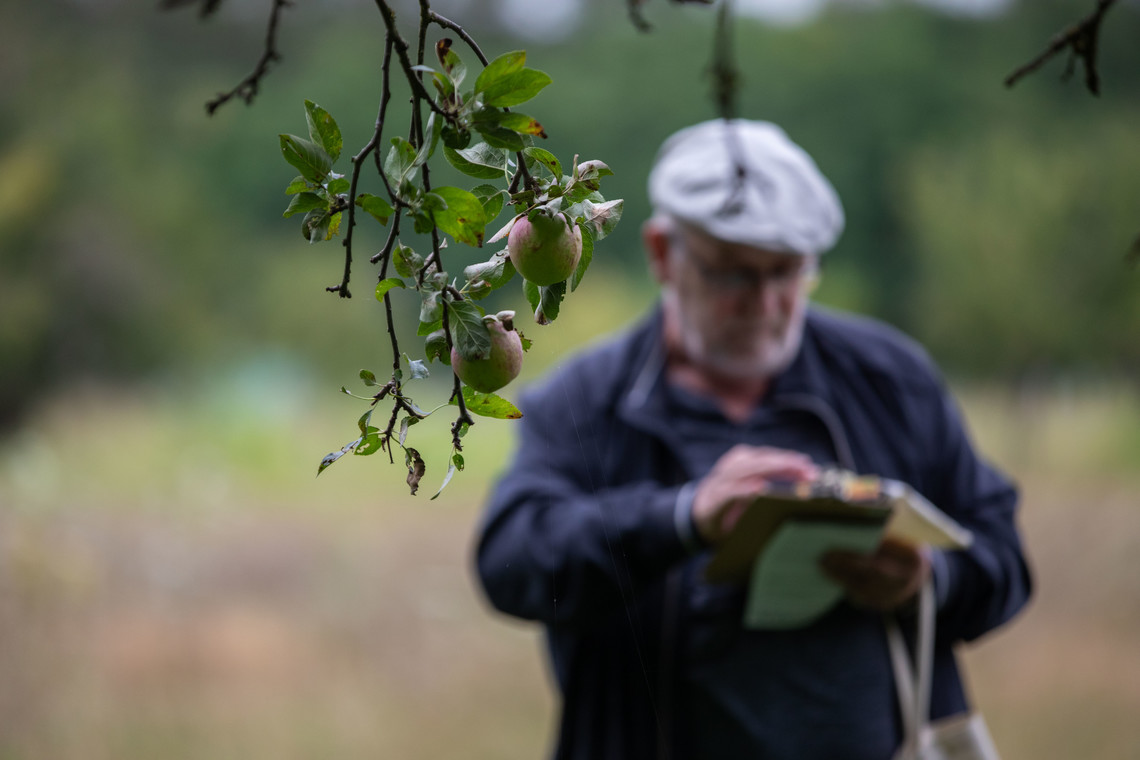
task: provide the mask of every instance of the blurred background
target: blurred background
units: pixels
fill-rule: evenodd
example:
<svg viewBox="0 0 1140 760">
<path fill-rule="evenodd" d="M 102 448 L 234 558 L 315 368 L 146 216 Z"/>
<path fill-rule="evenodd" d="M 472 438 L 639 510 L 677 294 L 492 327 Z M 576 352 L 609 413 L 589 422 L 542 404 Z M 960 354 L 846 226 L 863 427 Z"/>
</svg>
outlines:
<svg viewBox="0 0 1140 760">
<path fill-rule="evenodd" d="M 278 132 L 305 133 L 303 99 L 316 100 L 341 123 L 346 160 L 370 138 L 377 108 L 383 24 L 371 3 L 302 2 L 284 12 L 278 48 L 283 55 L 251 108 L 235 101 L 207 118 L 204 102 L 242 79 L 260 56 L 270 0 L 230 0 L 210 19 L 122 0 L 48 0 L 5 4 L 0 38 L 0 758 L 536 758 L 546 753 L 555 706 L 536 630 L 490 613 L 470 575 L 470 540 L 483 497 L 511 451 L 511 423 L 482 419 L 466 438 L 467 467 L 434 502 L 448 448 L 445 419 L 412 430 L 429 466 L 420 497 L 408 497 L 401 462 L 349 456 L 315 480 L 319 459 L 354 438 L 362 403 L 339 393 L 365 367 L 382 374 L 390 363 L 381 307 L 370 295 L 367 253 L 381 246 L 383 229 L 361 224 L 352 300 L 323 292 L 341 278 L 341 245 L 305 243 L 297 219 L 281 219 L 292 169 L 279 157 Z M 815 157 L 846 203 L 849 228 L 826 262 L 818 301 L 879 316 L 921 339 L 949 375 L 981 448 L 1024 487 L 1022 520 L 1040 591 L 1022 618 L 964 651 L 973 692 L 1006 759 L 1140 757 L 1140 573 L 1140 272 L 1125 259 L 1140 226 L 1140 3 L 1124 2 L 1110 12 L 1101 40 L 1102 97 L 1061 79 L 1061 59 L 1008 91 L 1003 76 L 1038 54 L 1057 31 L 1092 9 L 1092 2 L 740 0 L 741 115 L 776 120 Z M 546 147 L 567 163 L 575 153 L 611 164 L 605 195 L 626 198 L 625 221 L 598 247 L 590 274 L 553 326 L 526 330 L 534 341 L 521 386 L 588 341 L 633 319 L 653 301 L 638 242 L 646 174 L 658 143 L 678 127 L 713 116 L 708 77 L 714 17 L 710 9 L 648 3 L 653 34 L 636 33 L 618 0 L 440 0 L 432 6 L 466 25 L 491 57 L 522 46 L 555 83 L 524 109 L 547 127 Z M 415 323 L 417 303 L 396 292 L 401 318 Z M 448 255 L 465 264 L 487 257 L 454 245 Z M 444 394 L 440 370 L 418 394 Z M 514 286 L 500 308 L 527 309 Z"/>
</svg>

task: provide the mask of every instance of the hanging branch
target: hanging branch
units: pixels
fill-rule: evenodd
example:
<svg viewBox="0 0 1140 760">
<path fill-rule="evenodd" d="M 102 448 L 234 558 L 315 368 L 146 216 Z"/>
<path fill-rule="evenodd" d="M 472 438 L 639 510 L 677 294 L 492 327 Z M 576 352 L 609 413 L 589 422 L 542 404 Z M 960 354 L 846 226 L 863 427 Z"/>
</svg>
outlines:
<svg viewBox="0 0 1140 760">
<path fill-rule="evenodd" d="M 733 47 L 732 0 L 722 0 L 717 16 L 714 34 L 713 57 L 710 73 L 712 80 L 713 96 L 719 116 L 724 119 L 735 118 L 737 111 L 737 93 L 739 88 L 740 74 L 735 59 Z"/>
<path fill-rule="evenodd" d="M 400 36 L 395 24 L 395 13 L 385 0 L 375 0 L 387 29 L 388 37 L 395 46 L 395 49 L 406 78 L 412 88 L 414 97 L 426 101 L 431 109 L 445 118 L 450 118 L 448 114 L 436 104 L 413 69 L 413 65 L 409 57 L 407 41 Z"/>
<path fill-rule="evenodd" d="M 342 298 L 350 298 L 351 294 L 348 287 L 351 272 L 353 235 L 356 223 L 356 204 L 350 200 L 356 198 L 359 178 L 363 164 L 368 155 L 374 152 L 378 155 L 378 147 L 383 131 L 387 106 L 390 98 L 389 72 L 392 44 L 387 40 L 382 65 L 382 93 L 373 135 L 369 141 L 351 160 L 353 166 L 348 199 L 348 223 L 343 244 L 345 251 L 345 260 L 344 273 L 340 284 L 326 288 L 326 291 L 338 293 Z M 399 201 L 388 187 L 389 194 L 395 206 Z M 385 175 L 380 171 L 381 176 L 387 184 Z M 387 265 L 386 259 L 382 271 Z"/>
<path fill-rule="evenodd" d="M 629 17 L 632 24 L 639 31 L 645 33 L 652 31 L 652 26 L 644 16 L 641 8 L 648 0 L 625 0 Z M 709 5 L 713 4 L 716 0 L 670 0 L 675 4 L 700 4 Z"/>
<path fill-rule="evenodd" d="M 253 71 L 235 87 L 226 93 L 221 93 L 206 104 L 207 113 L 212 116 L 219 107 L 235 97 L 240 97 L 247 105 L 251 103 L 258 92 L 261 80 L 268 72 L 272 64 L 281 59 L 276 47 L 279 17 L 282 10 L 291 5 L 290 0 L 275 0 L 269 19 L 263 53 Z M 206 16 L 210 5 L 208 2 L 201 14 Z"/>
<path fill-rule="evenodd" d="M 453 389 L 451 398 L 455 400 L 458 407 L 458 415 L 451 428 L 453 449 L 457 452 L 462 450 L 461 437 L 464 426 L 471 426 L 475 422 L 466 409 L 459 377 L 453 374 Z M 439 23 L 448 21 L 431 12 L 429 0 L 419 0 L 420 12 L 417 58 L 417 65 L 423 65 L 426 49 L 426 35 L 428 26 L 432 23 Z M 444 271 L 438 226 L 431 229 L 432 253 L 424 268 L 433 260 L 438 271 Z M 488 62 L 476 43 L 461 27 L 452 23 L 450 27 L 475 51 L 482 64 L 486 66 Z M 443 324 L 447 350 L 450 355 L 453 344 L 448 318 L 448 305 L 446 296 L 443 300 Z M 416 123 L 416 131 L 421 140 L 430 140 L 432 136 L 423 134 L 419 99 L 418 95 L 413 106 L 413 117 Z M 420 170 L 425 193 L 431 190 L 429 165 L 425 162 Z M 463 295 L 449 285 L 444 293 L 453 300 L 464 300 Z M 525 166 L 520 152 L 518 156 L 520 166 Z M 420 84 L 425 93 L 420 75 L 416 77 Z"/>
<path fill-rule="evenodd" d="M 322 458 L 317 474 L 347 454 L 368 456 L 384 450 L 394 463 L 396 445 L 403 450 L 409 489 L 414 495 L 427 468 L 421 454 L 406 442 L 410 426 L 449 405 L 458 409 L 451 427 L 452 452 L 440 491 L 464 465 L 461 440 L 478 415 L 506 419 L 521 417 L 516 406 L 494 393 L 519 375 L 523 351 L 530 345 L 513 326 L 513 310 L 489 315 L 479 301 L 508 282 L 517 272 L 504 250 L 462 269 L 465 284 L 443 268 L 444 234 L 460 243 L 480 248 L 488 226 L 508 204 L 516 207 L 512 221 L 491 239 L 502 239 L 525 214 L 559 215 L 593 242 L 608 236 L 621 217 L 622 200 L 604 200 L 598 182 L 613 171 L 601 160 L 575 161 L 568 175 L 555 155 L 533 144 L 547 134 L 538 120 L 510 109 L 531 99 L 552 82 L 546 73 L 527 67 L 525 50 L 506 52 L 491 61 L 462 26 L 430 9 L 430 0 L 420 0 L 414 54 L 398 29 L 392 0 L 373 0 L 385 24 L 380 101 L 372 135 L 352 158 L 347 177 L 333 169 L 343 151 L 343 134 L 331 114 L 311 100 L 305 100 L 307 135 L 278 134 L 283 159 L 298 172 L 285 189 L 291 197 L 283 217 L 302 215 L 301 232 L 311 245 L 343 235 L 343 273 L 339 283 L 324 289 L 348 299 L 361 211 L 388 227 L 386 242 L 369 260 L 379 270 L 375 295 L 382 304 L 391 351 L 391 377 L 384 383 L 369 369 L 359 371 L 369 395 L 358 395 L 342 387 L 344 394 L 369 402 L 369 409 L 356 421 L 360 436 Z M 553 321 L 567 292 L 576 288 L 592 258 L 579 253 L 552 283 L 525 282 L 524 293 L 540 325 Z M 210 103 L 210 112 L 236 96 L 251 102 L 270 64 L 279 59 L 275 44 L 280 13 L 292 0 L 274 0 L 262 58 L 254 71 L 235 88 Z M 447 402 L 425 412 L 405 393 L 405 383 L 430 376 L 428 364 L 437 359 L 452 370 L 452 388 Z M 420 360 L 401 350 L 392 295 L 397 289 L 416 294 L 420 300 L 419 336 L 425 339 Z M 434 45 L 441 69 L 426 64 L 428 28 L 434 24 L 461 37 L 483 65 L 471 88 L 461 90 L 468 70 L 446 37 Z M 385 137 L 393 74 L 407 82 L 411 110 L 406 136 Z M 432 156 L 440 156 L 469 178 L 506 180 L 507 189 L 483 183 L 473 187 L 433 186 Z M 430 234 L 430 252 L 419 253 L 399 241 L 401 222 L 406 215 L 418 234 Z M 370 154 L 387 197 L 361 191 L 361 176 Z M 371 423 L 381 401 L 391 404 L 386 425 Z M 519 270 L 520 277 L 549 278 L 543 269 Z"/>
<path fill-rule="evenodd" d="M 1022 78 L 1042 67 L 1046 62 L 1064 50 L 1069 48 L 1070 54 L 1064 77 L 1068 78 L 1074 71 L 1077 59 L 1081 61 L 1085 70 L 1085 82 L 1088 89 L 1093 95 L 1099 95 L 1099 75 L 1097 67 L 1098 40 L 1104 17 L 1117 0 L 1097 0 L 1096 8 L 1090 15 L 1069 27 L 1054 37 L 1045 50 L 1038 56 L 1009 75 L 1004 81 L 1006 87 L 1012 87 Z"/>
<path fill-rule="evenodd" d="M 485 66 L 489 63 L 489 59 L 485 55 L 476 42 L 464 28 L 453 21 L 433 11 L 429 11 L 429 17 L 431 21 L 449 30 L 454 32 L 467 44 L 476 55 L 482 65 Z"/>
</svg>

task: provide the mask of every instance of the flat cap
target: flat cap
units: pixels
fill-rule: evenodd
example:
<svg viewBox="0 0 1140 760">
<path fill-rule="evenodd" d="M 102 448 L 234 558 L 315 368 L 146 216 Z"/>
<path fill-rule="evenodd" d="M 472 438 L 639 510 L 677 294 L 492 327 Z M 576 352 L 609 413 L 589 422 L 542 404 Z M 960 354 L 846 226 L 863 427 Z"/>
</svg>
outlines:
<svg viewBox="0 0 1140 760">
<path fill-rule="evenodd" d="M 650 200 L 656 211 L 666 213 L 716 238 L 726 241 L 778 252 L 821 255 L 835 245 L 844 227 L 844 214 L 837 193 L 805 151 L 790 140 L 781 128 L 769 122 L 718 119 L 687 127 L 668 138 L 660 148 L 648 182 Z"/>
</svg>

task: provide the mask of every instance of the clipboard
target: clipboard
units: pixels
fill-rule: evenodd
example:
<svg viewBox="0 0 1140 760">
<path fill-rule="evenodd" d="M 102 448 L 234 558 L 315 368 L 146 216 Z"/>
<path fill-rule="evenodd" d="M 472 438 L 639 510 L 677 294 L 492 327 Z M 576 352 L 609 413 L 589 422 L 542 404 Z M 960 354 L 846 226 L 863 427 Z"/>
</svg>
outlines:
<svg viewBox="0 0 1140 760">
<path fill-rule="evenodd" d="M 862 476 L 840 470 L 828 470 L 817 480 L 809 482 L 773 482 L 766 493 L 757 496 L 705 567 L 704 579 L 714 583 L 740 582 L 748 578 L 758 558 L 786 520 L 833 522 L 868 527 L 880 526 L 886 536 L 913 543 L 951 549 L 966 549 L 972 541 L 971 533 L 903 482 L 875 476 Z"/>
</svg>

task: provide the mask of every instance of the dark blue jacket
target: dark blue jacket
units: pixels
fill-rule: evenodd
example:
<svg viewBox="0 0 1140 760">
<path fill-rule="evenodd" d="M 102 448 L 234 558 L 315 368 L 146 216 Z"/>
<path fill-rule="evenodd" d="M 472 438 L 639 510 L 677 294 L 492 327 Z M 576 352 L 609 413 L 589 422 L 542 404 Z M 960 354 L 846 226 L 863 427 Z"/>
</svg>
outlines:
<svg viewBox="0 0 1140 760">
<path fill-rule="evenodd" d="M 660 312 L 637 327 L 568 362 L 544 384 L 523 394 L 521 433 L 514 462 L 493 493 L 477 546 L 477 568 L 490 602 L 502 612 L 545 624 L 554 673 L 564 700 L 556 756 L 561 760 L 626 760 L 683 756 L 676 751 L 676 643 L 686 624 L 679 610 L 677 568 L 690 557 L 673 520 L 679 488 L 705 474 L 689 471 L 670 430 L 660 383 L 663 361 Z M 907 482 L 976 535 L 971 550 L 943 554 L 935 573 L 939 599 L 932 718 L 962 712 L 967 704 L 951 647 L 977 637 L 1009 620 L 1029 599 L 1030 579 L 1015 526 L 1016 490 L 974 454 L 957 409 L 925 353 L 909 339 L 874 321 L 812 309 L 807 316 L 802 347 L 791 367 L 775 380 L 764 402 L 814 413 L 829 431 L 840 462 L 861 473 L 873 473 Z M 886 669 L 885 643 L 875 651 L 851 655 L 882 657 Z"/>
</svg>

